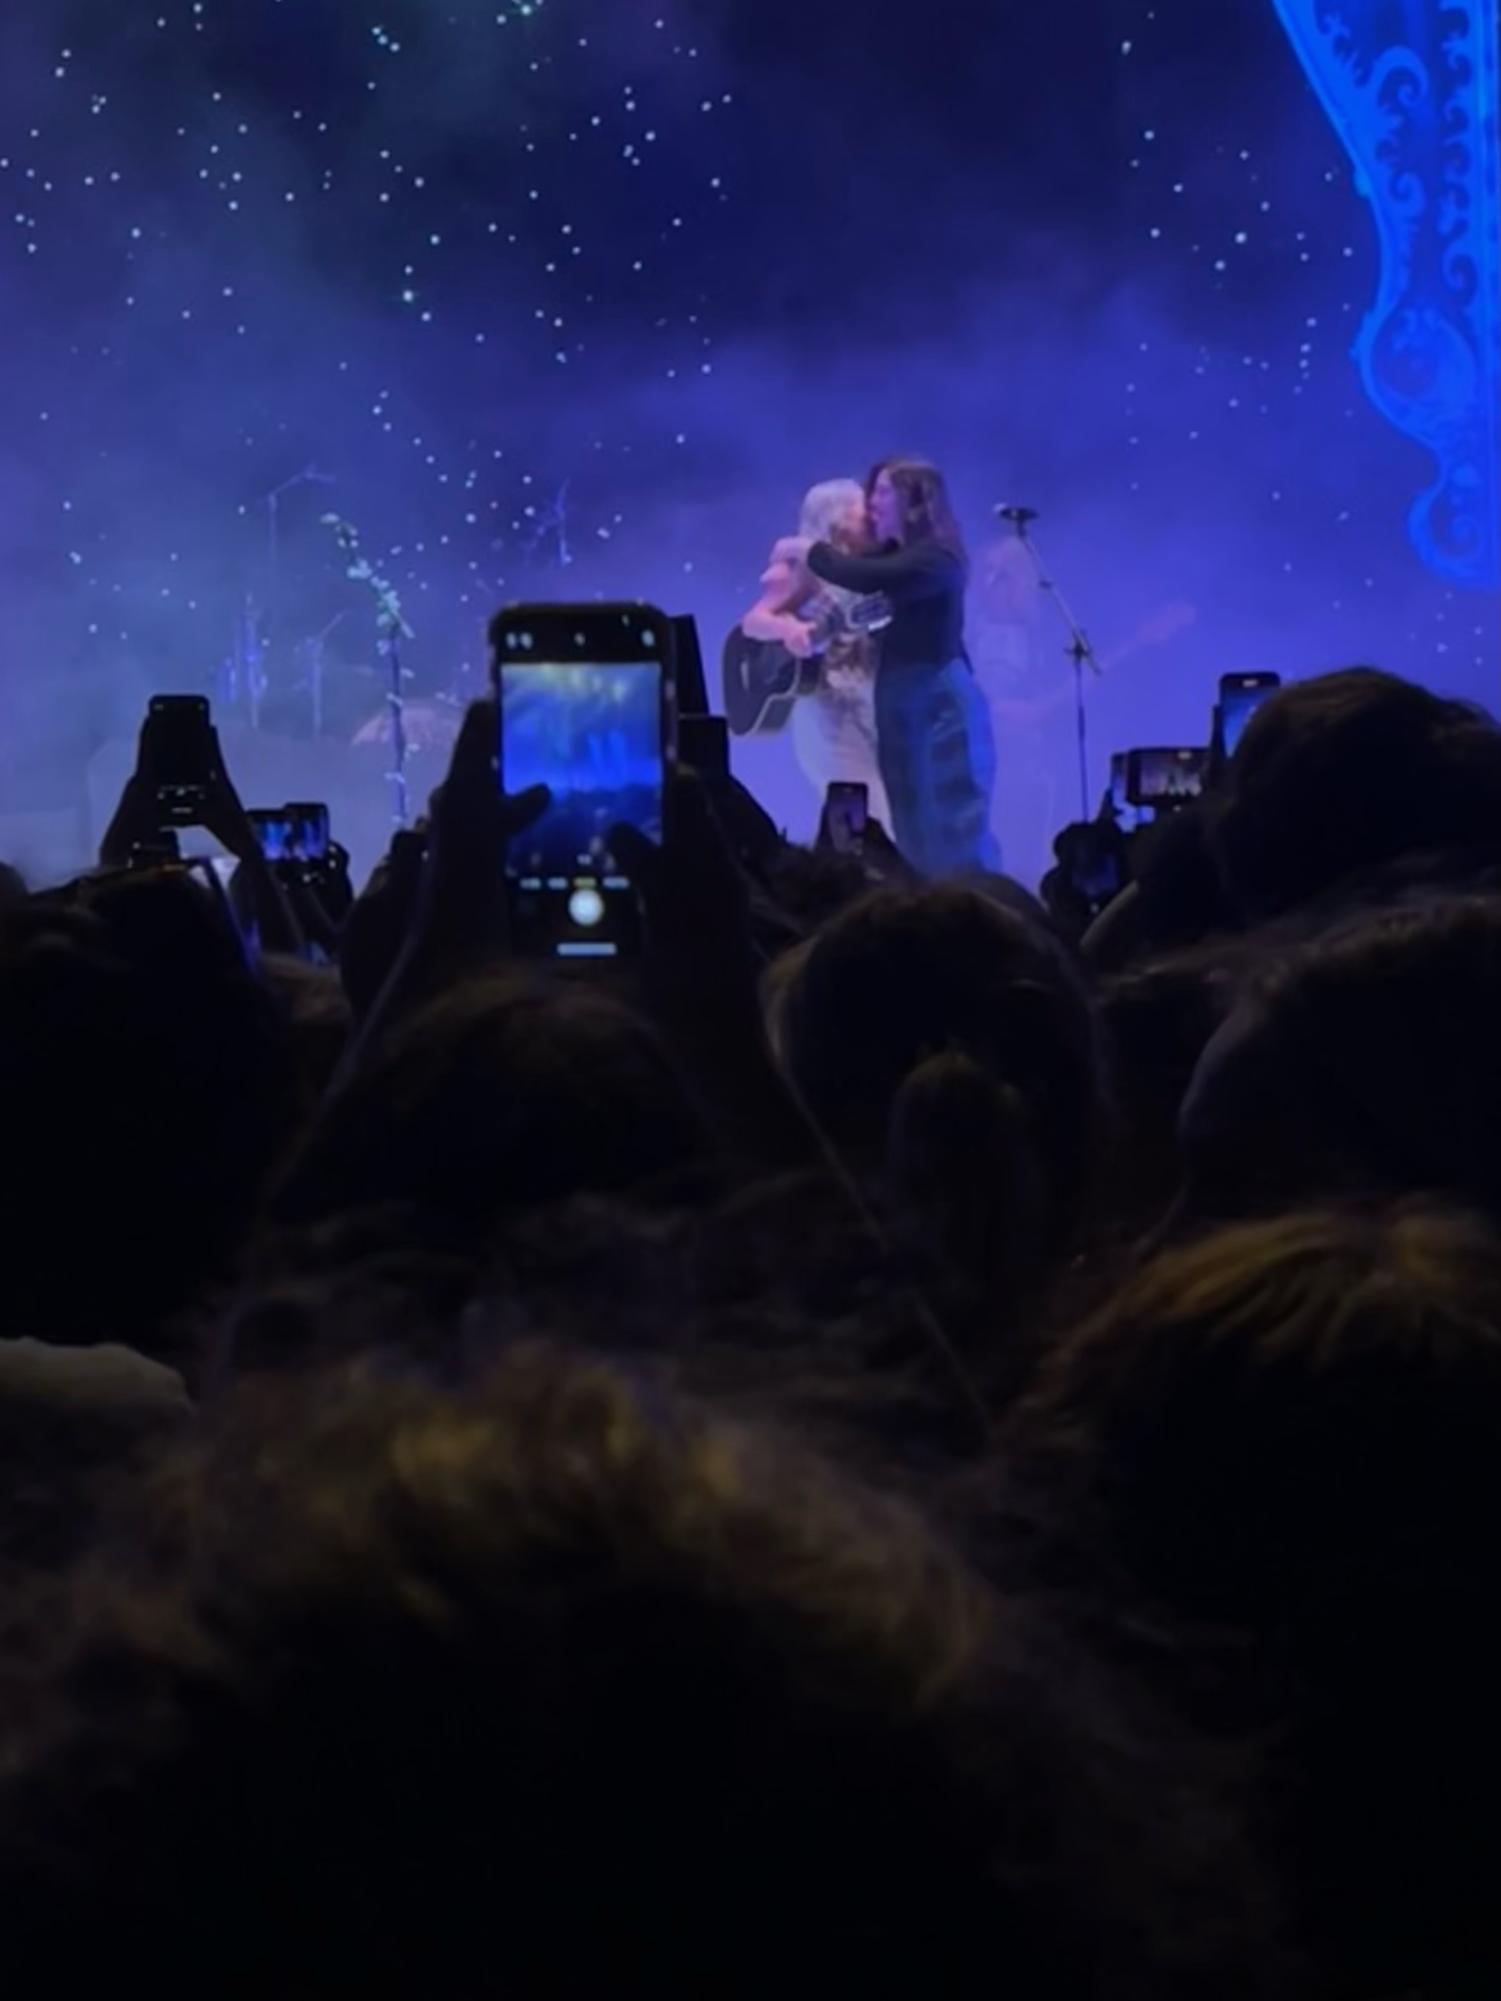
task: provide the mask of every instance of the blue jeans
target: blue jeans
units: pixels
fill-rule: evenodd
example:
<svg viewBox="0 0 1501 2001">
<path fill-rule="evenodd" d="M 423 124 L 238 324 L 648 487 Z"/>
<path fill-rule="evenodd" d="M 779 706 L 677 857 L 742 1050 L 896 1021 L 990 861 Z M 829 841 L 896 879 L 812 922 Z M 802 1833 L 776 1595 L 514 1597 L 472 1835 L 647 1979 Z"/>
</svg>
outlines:
<svg viewBox="0 0 1501 2001">
<path fill-rule="evenodd" d="M 940 666 L 877 674 L 876 711 L 879 763 L 892 814 L 892 837 L 905 859 L 931 878 L 1000 870 L 1000 855 L 990 824 L 996 753 L 989 711 L 966 660 L 958 658 Z"/>
</svg>

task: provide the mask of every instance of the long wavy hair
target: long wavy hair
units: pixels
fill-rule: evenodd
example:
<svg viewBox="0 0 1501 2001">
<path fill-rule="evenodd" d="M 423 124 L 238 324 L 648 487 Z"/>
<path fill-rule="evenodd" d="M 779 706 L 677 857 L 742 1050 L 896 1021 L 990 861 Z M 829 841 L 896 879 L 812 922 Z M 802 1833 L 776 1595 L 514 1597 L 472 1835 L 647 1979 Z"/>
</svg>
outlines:
<svg viewBox="0 0 1501 2001">
<path fill-rule="evenodd" d="M 942 473 L 934 464 L 919 457 L 891 456 L 874 464 L 865 483 L 867 502 L 880 476 L 884 473 L 902 501 L 902 526 L 899 540 L 904 547 L 923 541 L 934 541 L 954 555 L 968 569 L 968 556 Z"/>
</svg>

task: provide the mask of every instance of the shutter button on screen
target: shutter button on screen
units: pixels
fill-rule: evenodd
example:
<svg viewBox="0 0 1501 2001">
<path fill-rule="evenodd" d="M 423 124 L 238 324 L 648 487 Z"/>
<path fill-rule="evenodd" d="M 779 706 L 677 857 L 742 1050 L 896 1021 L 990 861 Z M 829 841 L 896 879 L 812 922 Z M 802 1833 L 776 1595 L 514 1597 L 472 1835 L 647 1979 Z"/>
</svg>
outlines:
<svg viewBox="0 0 1501 2001">
<path fill-rule="evenodd" d="M 567 905 L 570 918 L 580 929 L 589 929 L 599 925 L 605 914 L 604 901 L 597 889 L 584 887 L 574 890 Z"/>
</svg>

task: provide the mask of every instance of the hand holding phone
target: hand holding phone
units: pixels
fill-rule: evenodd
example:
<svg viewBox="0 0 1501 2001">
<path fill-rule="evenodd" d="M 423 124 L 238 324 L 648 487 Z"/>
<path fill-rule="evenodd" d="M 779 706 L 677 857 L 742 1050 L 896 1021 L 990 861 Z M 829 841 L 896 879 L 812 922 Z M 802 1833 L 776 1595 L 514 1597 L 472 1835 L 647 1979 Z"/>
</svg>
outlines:
<svg viewBox="0 0 1501 2001">
<path fill-rule="evenodd" d="M 497 703 L 488 699 L 471 704 L 463 719 L 444 781 L 434 794 L 426 833 L 406 829 L 396 833 L 382 880 L 373 880 L 353 915 L 349 975 L 358 969 L 362 1026 L 345 1059 L 347 1067 L 408 1008 L 426 998 L 467 966 L 503 955 L 510 947 L 505 859 L 510 842 L 521 835 L 546 811 L 550 797 L 544 786 L 512 799 L 496 786 Z"/>
<path fill-rule="evenodd" d="M 227 777 L 207 700 L 201 696 L 157 695 L 150 699 L 138 740 L 137 761 L 101 844 L 101 861 L 107 866 L 125 866 L 135 848 L 156 849 L 184 828 L 204 826 L 238 855 L 253 847 L 253 839 Z"/>
<path fill-rule="evenodd" d="M 506 867 L 511 844 L 528 833 L 549 808 L 550 794 L 546 785 L 533 786 L 513 796 L 497 787 L 495 750 L 499 705 L 489 699 L 471 705 L 464 718 L 445 780 L 434 796 L 413 923 L 422 947 L 461 953 L 507 950 L 511 943 Z"/>
</svg>

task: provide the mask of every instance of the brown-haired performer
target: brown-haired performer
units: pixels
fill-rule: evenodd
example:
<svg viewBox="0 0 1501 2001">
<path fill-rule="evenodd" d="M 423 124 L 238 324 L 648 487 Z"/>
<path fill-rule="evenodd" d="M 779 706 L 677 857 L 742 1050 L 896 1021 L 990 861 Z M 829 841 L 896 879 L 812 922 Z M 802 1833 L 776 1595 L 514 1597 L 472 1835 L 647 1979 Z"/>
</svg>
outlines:
<svg viewBox="0 0 1501 2001">
<path fill-rule="evenodd" d="M 967 557 L 942 474 L 931 463 L 915 458 L 887 458 L 872 468 L 865 489 L 875 551 L 853 554 L 824 541 L 798 545 L 814 575 L 839 588 L 887 597 L 894 615 L 883 633 L 875 696 L 879 763 L 892 814 L 894 839 L 904 856 L 925 875 L 945 876 L 999 868 L 999 856 L 989 823 L 995 749 L 988 711 L 974 680 L 963 639 Z"/>
</svg>

